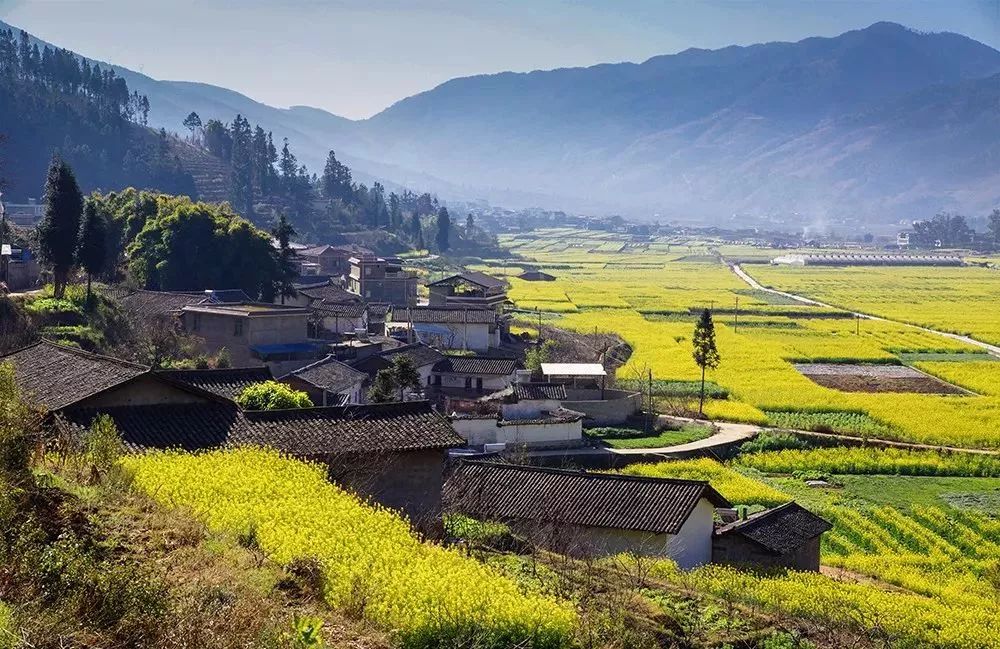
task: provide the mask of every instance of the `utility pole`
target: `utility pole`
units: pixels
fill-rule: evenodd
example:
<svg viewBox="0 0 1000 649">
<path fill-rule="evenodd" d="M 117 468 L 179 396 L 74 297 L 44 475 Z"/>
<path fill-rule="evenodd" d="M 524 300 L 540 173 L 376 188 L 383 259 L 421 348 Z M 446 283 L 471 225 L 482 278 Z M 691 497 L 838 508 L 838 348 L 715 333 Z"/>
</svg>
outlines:
<svg viewBox="0 0 1000 649">
<path fill-rule="evenodd" d="M 739 298 L 737 295 L 736 300 L 734 328 L 734 331 L 738 331 L 738 327 L 739 321 L 738 323 L 739 311 Z"/>
<path fill-rule="evenodd" d="M 648 371 L 648 394 L 647 401 L 648 407 L 646 432 L 648 433 L 652 432 L 652 426 L 651 426 L 654 409 L 652 397 L 652 372 L 650 368 Z"/>
<path fill-rule="evenodd" d="M 859 314 L 855 314 L 856 316 L 856 335 L 860 335 L 860 327 L 861 315 Z"/>
</svg>

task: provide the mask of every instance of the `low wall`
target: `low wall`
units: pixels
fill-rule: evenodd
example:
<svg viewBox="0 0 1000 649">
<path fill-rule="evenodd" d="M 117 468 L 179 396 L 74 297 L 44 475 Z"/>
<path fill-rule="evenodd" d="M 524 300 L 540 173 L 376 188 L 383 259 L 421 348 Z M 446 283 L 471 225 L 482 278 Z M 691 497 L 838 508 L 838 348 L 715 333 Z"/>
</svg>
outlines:
<svg viewBox="0 0 1000 649">
<path fill-rule="evenodd" d="M 628 418 L 641 411 L 642 403 L 642 394 L 638 392 L 630 392 L 621 390 L 607 389 L 603 391 L 603 400 L 601 390 L 589 390 L 567 389 L 568 400 L 562 401 L 562 406 L 567 409 L 583 413 L 587 417 L 588 423 L 603 426 L 609 426 L 622 424 L 626 422 Z"/>
</svg>

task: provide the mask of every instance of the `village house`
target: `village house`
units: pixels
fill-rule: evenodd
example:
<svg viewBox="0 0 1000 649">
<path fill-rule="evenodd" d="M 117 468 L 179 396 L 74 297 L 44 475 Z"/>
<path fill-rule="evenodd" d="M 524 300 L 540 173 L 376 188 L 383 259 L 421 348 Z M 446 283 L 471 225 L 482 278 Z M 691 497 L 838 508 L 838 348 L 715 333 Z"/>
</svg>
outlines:
<svg viewBox="0 0 1000 649">
<path fill-rule="evenodd" d="M 481 356 L 455 356 L 447 355 L 432 367 L 432 384 L 435 388 L 457 395 L 480 395 L 497 392 L 510 386 L 513 381 L 518 364 L 517 360 L 512 358 Z"/>
<path fill-rule="evenodd" d="M 215 354 L 224 349 L 228 351 L 233 365 L 238 367 L 267 364 L 277 376 L 325 356 L 325 350 L 322 344 L 310 340 L 308 334 L 309 309 L 262 303 L 200 303 L 181 307 L 183 330 L 203 340 L 202 347 L 205 353 Z"/>
<path fill-rule="evenodd" d="M 447 450 L 463 444 L 447 421 L 424 402 L 415 402 L 260 412 L 241 410 L 230 397 L 267 374 L 265 369 L 153 371 L 144 366 L 43 341 L 0 358 L 14 366 L 16 383 L 25 399 L 47 411 L 49 425 L 56 425 L 55 415 L 78 435 L 101 413 L 113 418 L 128 452 L 174 448 L 191 451 L 248 445 L 266 446 L 295 457 L 325 463 L 332 481 L 405 514 L 422 530 L 436 533 L 440 527 L 440 496 Z"/>
<path fill-rule="evenodd" d="M 364 387 L 369 378 L 367 374 L 337 360 L 332 355 L 324 359 L 308 365 L 282 377 L 280 380 L 295 389 L 306 393 L 315 405 L 328 406 L 338 406 L 365 403 Z"/>
<path fill-rule="evenodd" d="M 350 364 L 353 368 L 365 373 L 369 378 L 366 387 L 370 385 L 379 371 L 391 367 L 395 357 L 399 355 L 405 355 L 410 358 L 419 376 L 420 385 L 424 388 L 432 384 L 433 368 L 444 356 L 440 351 L 422 343 L 415 343 L 385 350 L 376 354 L 360 359 Z"/>
<path fill-rule="evenodd" d="M 763 568 L 788 568 L 796 570 L 818 572 L 820 567 L 820 551 L 822 534 L 832 529 L 832 524 L 793 502 L 785 504 L 727 524 L 715 530 L 712 549 L 713 562 L 740 565 L 750 565 Z"/>
<path fill-rule="evenodd" d="M 674 479 L 642 477 L 476 461 L 463 461 L 447 479 L 444 490 L 444 509 L 483 520 L 503 522 L 532 542 L 555 551 L 576 556 L 606 556 L 626 552 L 642 556 L 669 557 L 685 570 L 711 562 L 715 508 L 731 505 L 706 482 Z"/>
<path fill-rule="evenodd" d="M 349 258 L 350 267 L 347 279 L 347 289 L 367 301 L 388 303 L 397 306 L 406 306 L 416 302 L 418 278 L 414 273 L 404 270 L 402 260 L 397 257 L 384 258 L 373 255 L 360 255 Z"/>
<path fill-rule="evenodd" d="M 445 307 L 421 307 L 394 308 L 389 323 L 389 330 L 438 348 L 482 352 L 500 347 L 502 329 L 506 320 L 493 309 Z"/>
<path fill-rule="evenodd" d="M 296 255 L 302 267 L 302 274 L 314 274 L 334 276 L 343 276 L 349 274 L 351 257 L 373 254 L 370 250 L 360 246 L 346 245 L 339 246 L 327 245 L 321 245 L 296 251 Z"/>
<path fill-rule="evenodd" d="M 480 272 L 470 271 L 463 272 L 428 284 L 429 296 L 428 301 L 429 305 L 442 307 L 467 306 L 500 310 L 507 301 L 506 283 L 502 280 Z"/>
</svg>

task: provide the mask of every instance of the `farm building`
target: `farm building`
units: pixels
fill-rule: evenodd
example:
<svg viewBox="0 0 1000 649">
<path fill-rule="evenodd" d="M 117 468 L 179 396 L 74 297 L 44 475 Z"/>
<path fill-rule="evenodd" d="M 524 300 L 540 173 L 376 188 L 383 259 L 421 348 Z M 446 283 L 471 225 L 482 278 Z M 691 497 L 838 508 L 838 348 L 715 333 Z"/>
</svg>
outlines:
<svg viewBox="0 0 1000 649">
<path fill-rule="evenodd" d="M 471 306 L 485 308 L 500 309 L 507 300 L 506 285 L 504 281 L 481 272 L 467 271 L 427 284 L 429 291 L 429 306 Z"/>
<path fill-rule="evenodd" d="M 713 563 L 746 564 L 761 567 L 779 567 L 807 571 L 818 571 L 820 564 L 820 544 L 822 534 L 831 529 L 833 525 L 794 502 L 789 503 L 722 526 L 715 531 L 712 547 Z"/>
<path fill-rule="evenodd" d="M 536 270 L 530 270 L 524 272 L 517 276 L 520 279 L 526 281 L 555 281 L 556 277 L 548 273 Z"/>
<path fill-rule="evenodd" d="M 831 253 L 827 254 L 796 254 L 780 256 L 772 259 L 771 264 L 776 265 L 812 265 L 835 266 L 961 266 L 963 263 L 961 257 L 944 255 L 889 254 L 840 253 Z"/>
<path fill-rule="evenodd" d="M 380 352 L 361 359 L 350 364 L 353 368 L 367 374 L 370 380 L 374 379 L 379 370 L 386 369 L 392 366 L 393 359 L 399 355 L 406 355 L 410 357 L 420 377 L 421 386 L 428 386 L 432 385 L 433 366 L 445 357 L 437 350 L 421 342 L 397 347 Z"/>
<path fill-rule="evenodd" d="M 432 384 L 435 388 L 465 394 L 481 394 L 497 392 L 508 387 L 513 380 L 518 361 L 513 358 L 478 356 L 445 356 L 432 367 Z"/>
<path fill-rule="evenodd" d="M 481 519 L 504 522 L 534 542 L 559 552 L 576 555 L 611 555 L 623 552 L 671 558 L 685 569 L 711 562 L 713 521 L 715 507 L 729 507 L 729 503 L 705 482 L 685 480 L 641 477 L 475 461 L 465 461 L 456 468 L 445 483 L 444 502 L 446 510 Z"/>
<path fill-rule="evenodd" d="M 256 383 L 265 382 L 274 378 L 269 368 L 265 366 L 241 368 L 190 370 L 156 370 L 155 374 L 159 377 L 209 392 L 228 399 L 235 399 L 247 387 Z"/>
</svg>

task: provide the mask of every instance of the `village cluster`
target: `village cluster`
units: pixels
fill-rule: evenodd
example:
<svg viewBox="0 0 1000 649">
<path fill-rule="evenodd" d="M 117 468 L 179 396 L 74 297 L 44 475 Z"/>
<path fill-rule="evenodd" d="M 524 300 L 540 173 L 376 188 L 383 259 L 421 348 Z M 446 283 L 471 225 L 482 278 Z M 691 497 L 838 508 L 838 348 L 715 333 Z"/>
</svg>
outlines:
<svg viewBox="0 0 1000 649">
<path fill-rule="evenodd" d="M 176 327 L 198 338 L 205 354 L 229 353 L 232 365 L 224 369 L 155 369 L 43 340 L 0 359 L 13 365 L 22 395 L 46 411 L 51 428 L 77 435 L 102 414 L 111 416 L 129 453 L 169 448 L 195 451 L 251 445 L 272 448 L 290 456 L 322 463 L 335 483 L 406 515 L 416 529 L 433 538 L 442 534 L 442 516 L 451 513 L 507 523 L 541 545 L 569 554 L 608 555 L 623 552 L 668 557 L 685 569 L 713 562 L 819 570 L 820 537 L 831 525 L 793 502 L 750 515 L 738 511 L 707 482 L 547 467 L 561 457 L 555 452 L 587 445 L 586 426 L 622 424 L 642 410 L 642 394 L 610 387 L 603 360 L 543 362 L 533 369 L 524 367 L 525 342 L 511 333 L 505 280 L 469 270 L 427 284 L 427 297 L 418 299 L 418 277 L 397 258 L 380 257 L 363 248 L 324 246 L 297 250 L 301 273 L 295 283 L 296 296 L 272 304 L 253 301 L 241 291 L 213 287 L 197 294 L 108 288 L 129 315 L 155 326 Z M 267 411 L 241 409 L 235 398 L 249 386 L 274 379 L 308 395 L 316 407 Z M 369 402 L 368 393 L 378 374 L 405 354 L 420 377 L 390 402 Z M 552 276 L 535 269 L 520 276 L 525 281 L 551 281 Z"/>
</svg>

